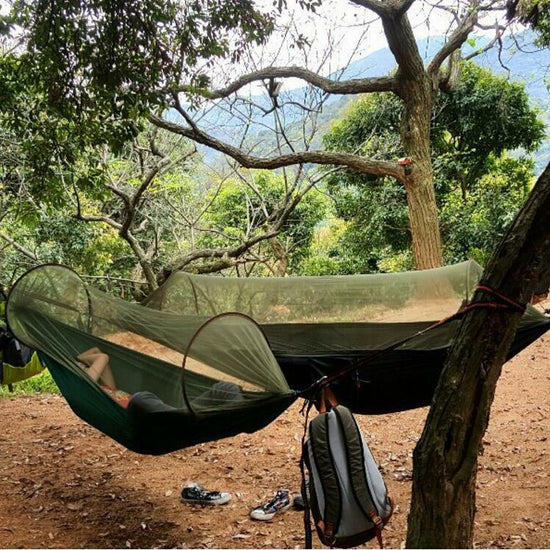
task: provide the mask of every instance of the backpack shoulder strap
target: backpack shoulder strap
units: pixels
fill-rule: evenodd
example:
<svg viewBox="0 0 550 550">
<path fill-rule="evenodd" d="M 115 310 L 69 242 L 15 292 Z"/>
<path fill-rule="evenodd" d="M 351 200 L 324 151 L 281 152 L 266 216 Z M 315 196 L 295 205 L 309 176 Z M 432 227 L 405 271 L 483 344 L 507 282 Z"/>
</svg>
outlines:
<svg viewBox="0 0 550 550">
<path fill-rule="evenodd" d="M 365 459 L 361 432 L 352 414 L 346 407 L 339 406 L 333 409 L 344 435 L 345 440 L 346 456 L 348 464 L 349 474 L 351 478 L 353 494 L 359 506 L 367 518 L 379 529 L 383 528 L 383 523 L 372 496 L 365 466 Z"/>
<path fill-rule="evenodd" d="M 338 482 L 334 460 L 330 447 L 328 421 L 329 413 L 323 413 L 314 418 L 310 424 L 310 441 L 313 460 L 318 471 L 320 480 L 323 486 L 324 497 L 324 502 L 323 525 L 319 526 L 329 541 L 332 539 L 334 534 L 337 530 L 340 523 L 342 510 L 342 497 L 340 487 Z M 312 478 L 309 483 L 313 483 Z"/>
</svg>

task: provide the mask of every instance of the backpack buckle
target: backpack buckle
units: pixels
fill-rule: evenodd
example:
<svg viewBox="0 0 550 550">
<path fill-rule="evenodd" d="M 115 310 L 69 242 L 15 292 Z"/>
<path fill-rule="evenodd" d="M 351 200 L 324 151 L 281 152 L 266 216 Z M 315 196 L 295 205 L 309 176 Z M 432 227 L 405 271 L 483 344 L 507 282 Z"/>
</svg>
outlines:
<svg viewBox="0 0 550 550">
<path fill-rule="evenodd" d="M 376 528 L 380 531 L 384 528 L 384 523 L 380 516 L 379 517 L 373 509 L 369 514 L 372 521 Z"/>
</svg>

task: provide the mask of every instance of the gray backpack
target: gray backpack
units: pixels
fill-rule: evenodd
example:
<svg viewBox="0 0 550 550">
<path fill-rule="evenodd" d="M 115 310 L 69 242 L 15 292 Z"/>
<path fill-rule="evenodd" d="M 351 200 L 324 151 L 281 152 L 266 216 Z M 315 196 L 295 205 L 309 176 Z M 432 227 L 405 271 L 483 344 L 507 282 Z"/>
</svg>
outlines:
<svg viewBox="0 0 550 550">
<path fill-rule="evenodd" d="M 387 489 L 373 457 L 352 414 L 346 407 L 338 405 L 314 418 L 309 425 L 308 438 L 304 447 L 304 461 L 309 473 L 309 484 L 304 496 L 312 512 L 318 536 L 324 545 L 345 548 L 360 545 L 376 536 L 382 547 L 381 530 L 390 517 L 393 509 L 392 502 L 387 493 Z"/>
</svg>

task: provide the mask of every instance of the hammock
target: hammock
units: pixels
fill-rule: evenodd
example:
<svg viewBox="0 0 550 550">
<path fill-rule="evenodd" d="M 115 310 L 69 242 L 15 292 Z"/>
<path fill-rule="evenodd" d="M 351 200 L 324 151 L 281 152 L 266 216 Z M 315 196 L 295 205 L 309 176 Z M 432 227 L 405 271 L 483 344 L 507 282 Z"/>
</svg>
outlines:
<svg viewBox="0 0 550 550">
<path fill-rule="evenodd" d="M 10 293 L 6 311 L 9 326 L 18 339 L 39 351 L 40 357 L 73 410 L 79 417 L 131 450 L 145 454 L 162 454 L 199 443 L 261 429 L 289 407 L 296 398 L 296 393 L 290 389 L 259 327 L 252 319 L 237 313 L 229 313 L 207 319 L 151 310 L 114 298 L 87 286 L 75 272 L 63 266 L 47 265 L 32 269 L 19 279 Z M 97 347 L 109 355 L 109 363 L 118 388 L 133 395 L 128 408 L 124 408 L 112 398 L 78 366 L 75 356 L 92 347 Z"/>
<path fill-rule="evenodd" d="M 87 286 L 75 272 L 63 266 L 47 265 L 30 270 L 15 285 L 8 300 L 7 315 L 12 332 L 21 340 L 41 352 L 41 357 L 76 414 L 132 450 L 154 455 L 198 443 L 260 429 L 273 420 L 316 380 L 358 363 L 361 368 L 330 384 L 339 401 L 360 413 L 379 413 L 408 409 L 429 404 L 459 321 L 448 322 L 366 363 L 371 355 L 409 337 L 456 311 L 471 298 L 483 270 L 473 261 L 437 269 L 405 273 L 328 277 L 260 278 L 241 279 L 176 273 L 142 305 L 128 303 Z M 118 388 L 137 396 L 125 410 L 77 366 L 76 355 L 95 345 L 108 354 Z M 510 352 L 510 358 L 550 328 L 550 321 L 536 309 L 528 306 Z M 239 388 L 238 393 L 218 391 L 220 383 Z"/>
<path fill-rule="evenodd" d="M 430 270 L 386 274 L 312 277 L 262 278 L 235 278 L 175 273 L 143 303 L 148 308 L 206 317 L 225 311 L 241 311 L 254 319 L 262 326 L 272 350 L 291 388 L 299 390 L 307 387 L 323 376 L 328 376 L 363 360 L 373 353 L 406 339 L 441 319 L 448 317 L 469 301 L 482 277 L 483 268 L 471 260 L 454 265 Z M 357 413 L 374 414 L 405 410 L 430 404 L 447 354 L 460 321 L 455 320 L 380 356 L 351 374 L 335 382 L 331 386 L 339 401 Z M 550 320 L 534 307 L 528 305 L 508 355 L 509 360 L 550 328 Z"/>
</svg>

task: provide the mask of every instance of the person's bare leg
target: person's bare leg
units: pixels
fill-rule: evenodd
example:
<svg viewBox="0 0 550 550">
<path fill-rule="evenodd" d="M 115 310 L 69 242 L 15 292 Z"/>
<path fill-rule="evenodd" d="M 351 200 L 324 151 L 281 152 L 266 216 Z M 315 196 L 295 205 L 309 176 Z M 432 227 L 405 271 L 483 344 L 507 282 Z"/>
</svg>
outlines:
<svg viewBox="0 0 550 550">
<path fill-rule="evenodd" d="M 96 347 L 93 347 L 83 352 L 79 355 L 77 356 L 77 360 L 81 361 L 83 363 L 87 364 L 87 365 L 92 363 L 94 359 L 98 354 L 102 353 L 100 349 Z"/>
<path fill-rule="evenodd" d="M 97 382 L 101 379 L 102 383 L 113 389 L 116 389 L 116 384 L 111 370 L 109 364 L 109 356 L 106 354 L 101 352 L 94 355 L 92 361 L 89 365 L 87 372 L 91 379 Z"/>
<path fill-rule="evenodd" d="M 103 371 L 101 378 L 103 380 L 104 384 L 108 386 L 113 389 L 117 389 L 117 388 L 113 374 L 109 364 L 109 356 L 105 354 L 101 354 L 106 356 L 107 358 L 107 362 Z"/>
</svg>

